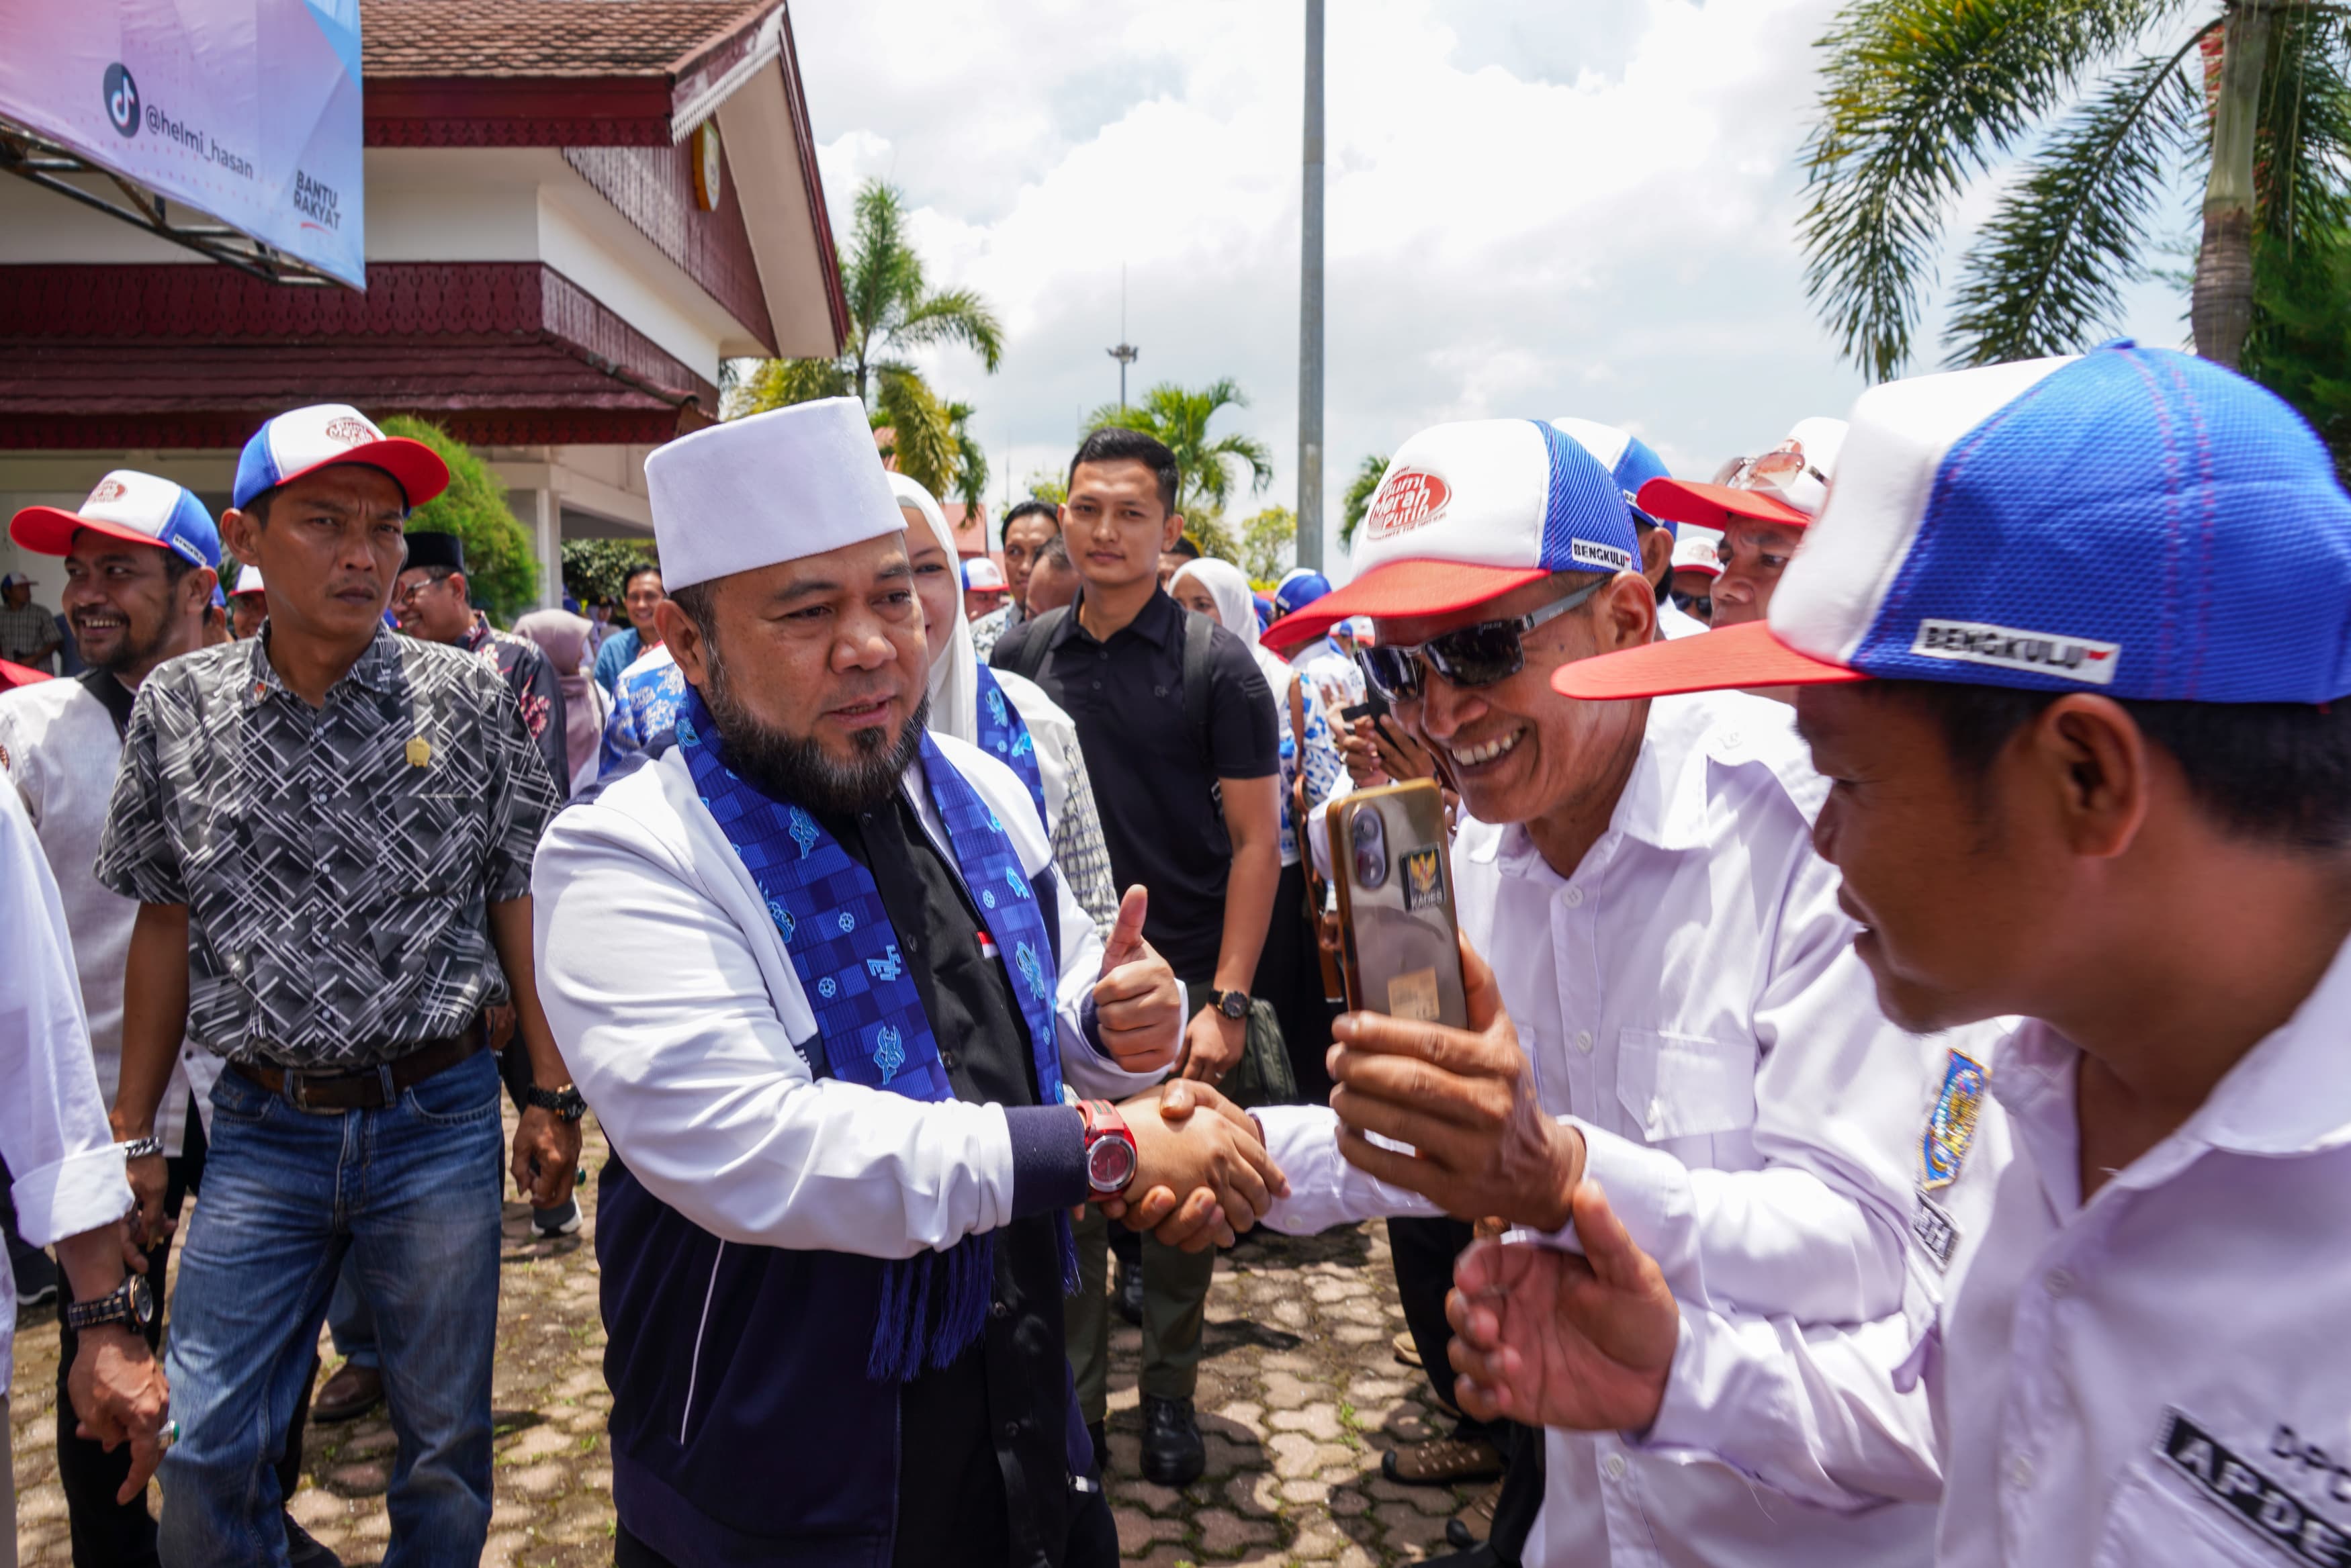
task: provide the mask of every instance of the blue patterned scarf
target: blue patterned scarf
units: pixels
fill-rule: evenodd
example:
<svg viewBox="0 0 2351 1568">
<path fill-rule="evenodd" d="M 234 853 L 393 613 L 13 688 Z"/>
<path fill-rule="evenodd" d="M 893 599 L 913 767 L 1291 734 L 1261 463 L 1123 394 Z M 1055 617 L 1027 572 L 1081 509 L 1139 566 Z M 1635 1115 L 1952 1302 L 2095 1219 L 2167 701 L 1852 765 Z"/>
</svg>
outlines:
<svg viewBox="0 0 2351 1568">
<path fill-rule="evenodd" d="M 674 729 L 702 799 L 755 881 L 787 948 L 819 1027 L 804 1049 L 815 1074 L 933 1104 L 955 1098 L 952 1085 L 873 878 L 809 812 L 764 794 L 726 768 L 721 737 L 698 691 L 690 691 Z M 929 791 L 985 928 L 1009 966 L 1008 979 L 1027 1029 L 1041 1105 L 1061 1099 L 1056 994 L 1059 967 L 1037 894 L 1000 820 L 925 734 L 921 751 Z M 951 1363 L 981 1334 L 994 1289 L 994 1239 L 979 1232 L 946 1250 L 887 1262 L 867 1373 L 877 1381 L 902 1381 Z M 1066 1290 L 1075 1290 L 1075 1256 L 1068 1217 L 1055 1211 Z"/>
<path fill-rule="evenodd" d="M 1021 716 L 987 665 L 977 665 L 977 745 L 1011 767 L 1027 786 L 1035 804 L 1040 824 L 1045 824 L 1050 833 L 1040 767 L 1033 738 Z"/>
</svg>

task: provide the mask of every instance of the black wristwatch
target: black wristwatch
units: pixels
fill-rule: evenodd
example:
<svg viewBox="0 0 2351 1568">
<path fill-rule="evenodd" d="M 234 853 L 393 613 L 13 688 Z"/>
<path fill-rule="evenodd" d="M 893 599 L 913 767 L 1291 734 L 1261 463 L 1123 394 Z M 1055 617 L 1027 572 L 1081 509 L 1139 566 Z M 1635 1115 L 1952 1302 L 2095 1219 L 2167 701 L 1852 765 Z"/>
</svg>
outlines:
<svg viewBox="0 0 2351 1568">
<path fill-rule="evenodd" d="M 1245 991 L 1211 991 L 1211 1003 L 1225 1018 L 1235 1021 L 1243 1021 L 1248 1015 L 1250 999 Z"/>
<path fill-rule="evenodd" d="M 128 1275 L 122 1284 L 110 1293 L 91 1302 L 71 1303 L 66 1310 L 66 1322 L 78 1332 L 116 1323 L 142 1334 L 155 1322 L 156 1309 L 153 1295 L 143 1275 Z"/>
<path fill-rule="evenodd" d="M 550 1111 L 560 1120 L 569 1123 L 576 1123 L 583 1117 L 588 1108 L 583 1097 L 572 1084 L 568 1083 L 557 1089 L 549 1090 L 533 1085 L 525 1090 L 524 1098 L 528 1106 Z"/>
</svg>

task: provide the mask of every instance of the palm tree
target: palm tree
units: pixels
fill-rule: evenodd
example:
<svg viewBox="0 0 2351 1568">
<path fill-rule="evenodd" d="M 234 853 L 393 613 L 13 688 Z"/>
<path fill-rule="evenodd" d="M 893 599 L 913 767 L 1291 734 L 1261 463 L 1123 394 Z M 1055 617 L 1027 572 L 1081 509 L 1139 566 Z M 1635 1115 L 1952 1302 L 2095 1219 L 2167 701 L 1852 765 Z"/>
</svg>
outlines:
<svg viewBox="0 0 2351 1568">
<path fill-rule="evenodd" d="M 1264 443 L 1244 435 L 1231 434 L 1211 439 L 1207 428 L 1214 416 L 1226 408 L 1248 408 L 1248 400 L 1234 380 L 1226 377 L 1195 391 L 1166 381 L 1151 388 L 1138 405 L 1104 404 L 1087 418 L 1086 431 L 1110 427 L 1137 430 L 1165 443 L 1176 459 L 1180 478 L 1177 509 L 1190 520 L 1196 513 L 1203 524 L 1220 514 L 1233 493 L 1237 465 L 1247 470 L 1251 493 L 1261 492 L 1273 478 L 1270 452 Z"/>
<path fill-rule="evenodd" d="M 972 410 L 966 405 L 943 403 L 905 355 L 914 349 L 957 343 L 977 352 L 988 373 L 996 372 L 1002 356 L 1002 327 L 987 304 L 971 289 L 932 289 L 907 231 L 903 194 L 896 187 L 870 179 L 857 192 L 848 249 L 838 260 L 852 325 L 841 354 L 831 358 L 768 360 L 737 380 L 730 417 L 831 396 L 857 396 L 877 426 L 893 432 L 888 445 L 901 470 L 939 496 L 962 493 L 961 475 L 978 446 L 956 428 L 956 408 L 967 421 Z"/>
<path fill-rule="evenodd" d="M 984 504 L 990 472 L 984 449 L 969 429 L 969 421 L 977 410 L 970 404 L 951 401 L 945 409 L 956 454 L 956 474 L 951 487 L 955 498 L 962 502 L 968 514 L 977 515 Z"/>
<path fill-rule="evenodd" d="M 2149 231 L 2179 176 L 2202 173 L 2202 234 L 2189 296 L 2197 352 L 2234 367 L 2254 324 L 2256 257 L 2271 243 L 2289 255 L 2304 232 L 2340 227 L 2351 210 L 2351 29 L 2337 7 L 2306 0 L 1850 0 L 1821 43 L 1827 55 L 1818 122 L 1808 141 L 1810 208 L 1803 221 L 1809 289 L 1853 360 L 1875 379 L 1896 375 L 1907 359 L 1945 225 L 1965 188 L 2020 145 L 2038 141 L 1964 258 L 1949 334 L 1948 359 L 1954 367 L 2077 350 L 2118 319 L 2122 286 L 2147 274 Z"/>
<path fill-rule="evenodd" d="M 1342 549 L 1351 549 L 1353 538 L 1366 514 L 1371 501 L 1391 461 L 1386 454 L 1370 454 L 1364 459 L 1344 496 L 1343 519 L 1338 536 Z"/>
</svg>

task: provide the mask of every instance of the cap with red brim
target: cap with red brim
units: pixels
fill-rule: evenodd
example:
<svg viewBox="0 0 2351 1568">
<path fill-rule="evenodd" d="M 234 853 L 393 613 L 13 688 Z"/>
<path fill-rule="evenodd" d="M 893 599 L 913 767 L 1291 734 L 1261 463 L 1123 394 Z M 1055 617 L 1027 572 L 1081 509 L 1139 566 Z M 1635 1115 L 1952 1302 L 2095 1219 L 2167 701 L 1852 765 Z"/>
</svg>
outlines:
<svg viewBox="0 0 2351 1568">
<path fill-rule="evenodd" d="M 1663 520 L 1721 530 L 1733 521 L 1771 524 L 1798 527 L 1809 526 L 1812 515 L 1764 492 L 1660 477 L 1646 483 L 1637 493 L 1637 504 L 1646 513 Z"/>
<path fill-rule="evenodd" d="M 168 541 L 138 528 L 52 506 L 28 506 L 16 513 L 10 523 L 9 536 L 21 547 L 37 554 L 60 557 L 72 552 L 74 535 L 85 530 L 121 541 L 160 548 L 169 548 Z"/>
<path fill-rule="evenodd" d="M 1729 689 L 1851 682 L 1872 679 L 1862 671 L 1802 653 L 1773 636 L 1768 622 L 1754 622 L 1565 664 L 1552 674 L 1552 686 L 1562 695 L 1580 700 L 1625 700 Z"/>
<path fill-rule="evenodd" d="M 1397 560 L 1376 567 L 1272 623 L 1259 639 L 1269 648 L 1280 649 L 1308 642 L 1353 615 L 1396 618 L 1447 614 L 1494 598 L 1552 576 L 1548 569 L 1506 567 L 1437 560 Z"/>
</svg>

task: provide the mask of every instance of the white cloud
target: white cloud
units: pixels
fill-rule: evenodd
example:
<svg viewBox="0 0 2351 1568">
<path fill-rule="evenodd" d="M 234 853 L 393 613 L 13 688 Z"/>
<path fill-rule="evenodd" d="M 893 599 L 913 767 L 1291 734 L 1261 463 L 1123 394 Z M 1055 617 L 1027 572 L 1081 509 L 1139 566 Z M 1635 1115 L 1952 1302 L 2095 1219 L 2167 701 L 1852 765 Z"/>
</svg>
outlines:
<svg viewBox="0 0 2351 1568">
<path fill-rule="evenodd" d="M 1604 0 L 1503 5 L 1479 0 L 1344 0 L 1328 8 L 1325 509 L 1333 528 L 1345 483 L 1362 458 L 1444 418 L 1573 413 L 1636 430 L 1686 474 L 1774 441 L 1800 416 L 1842 410 L 1860 387 L 1803 299 L 1794 158 L 1812 113 L 1813 51 L 1834 0 Z M 1266 503 L 1294 499 L 1302 8 L 1290 0 L 1189 0 L 1184 5 L 799 0 L 792 17 L 829 197 L 840 229 L 859 180 L 880 175 L 904 187 L 933 280 L 980 289 L 1008 328 L 1003 370 L 992 379 L 961 350 L 935 357 L 942 389 L 973 402 L 999 480 L 1064 463 L 1082 411 L 1115 397 L 1120 265 L 1129 273 L 1128 338 L 1143 348 L 1131 385 L 1235 376 L 1254 403 L 1232 421 L 1273 446 L 1278 473 Z M 2140 331 L 2168 342 L 2171 306 L 2155 291 Z"/>
</svg>

